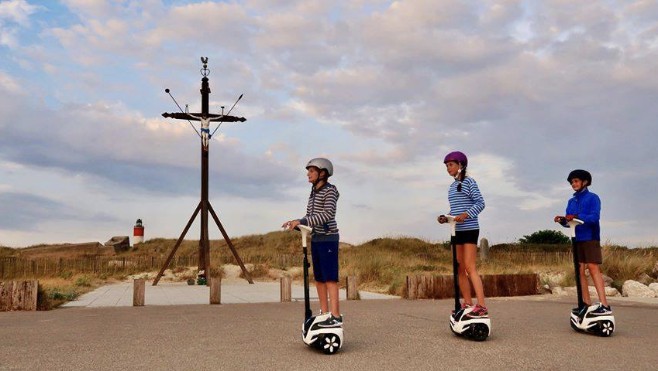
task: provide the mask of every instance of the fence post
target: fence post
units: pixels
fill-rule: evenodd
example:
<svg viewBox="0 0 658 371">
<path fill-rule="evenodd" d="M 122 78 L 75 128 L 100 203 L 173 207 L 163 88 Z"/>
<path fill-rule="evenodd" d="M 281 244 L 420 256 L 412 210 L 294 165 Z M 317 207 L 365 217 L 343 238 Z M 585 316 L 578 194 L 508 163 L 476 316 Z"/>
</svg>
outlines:
<svg viewBox="0 0 658 371">
<path fill-rule="evenodd" d="M 0 311 L 24 310 L 33 311 L 37 309 L 38 280 L 20 280 L 18 281 L 12 281 L 0 282 Z"/>
<path fill-rule="evenodd" d="M 346 279 L 346 292 L 347 300 L 358 300 L 359 298 L 358 286 L 357 277 L 355 276 L 348 276 Z"/>
<path fill-rule="evenodd" d="M 221 278 L 219 277 L 212 277 L 208 280 L 210 280 L 209 287 L 210 285 L 210 304 L 221 304 Z"/>
<path fill-rule="evenodd" d="M 283 302 L 291 302 L 292 297 L 291 292 L 291 286 L 292 280 L 290 276 L 282 276 L 280 279 L 280 301 Z"/>
<path fill-rule="evenodd" d="M 407 286 L 407 299 L 414 300 L 417 298 L 417 281 L 418 277 L 415 275 L 408 275 L 406 280 Z"/>
<path fill-rule="evenodd" d="M 144 306 L 145 304 L 145 279 L 134 279 L 133 296 L 133 306 Z"/>
<path fill-rule="evenodd" d="M 489 243 L 487 239 L 486 238 L 482 238 L 480 241 L 480 259 L 483 261 L 487 260 L 488 256 L 489 248 Z"/>
</svg>

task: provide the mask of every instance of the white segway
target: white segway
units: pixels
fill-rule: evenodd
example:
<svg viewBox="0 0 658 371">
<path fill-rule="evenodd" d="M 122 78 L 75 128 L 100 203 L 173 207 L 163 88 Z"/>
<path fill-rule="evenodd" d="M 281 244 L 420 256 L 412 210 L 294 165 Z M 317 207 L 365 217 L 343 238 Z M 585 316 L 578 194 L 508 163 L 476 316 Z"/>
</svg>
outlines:
<svg viewBox="0 0 658 371">
<path fill-rule="evenodd" d="M 453 267 L 454 295 L 455 301 L 455 306 L 454 313 L 450 315 L 450 327 L 453 333 L 477 341 L 484 341 L 491 333 L 491 321 L 489 317 L 471 318 L 468 314 L 474 310 L 474 307 L 461 308 L 460 299 L 460 295 L 458 277 L 458 265 L 456 249 L 456 245 L 451 237 L 451 244 Z M 456 232 L 456 224 L 455 217 L 451 215 L 441 215 L 447 219 L 451 229 L 451 236 L 454 237 Z"/>
<path fill-rule="evenodd" d="M 310 308 L 309 289 L 309 269 L 310 265 L 308 260 L 307 243 L 307 236 L 311 233 L 312 228 L 299 224 L 297 228 L 301 231 L 303 254 L 304 297 L 305 303 L 305 318 L 302 327 L 302 338 L 305 344 L 323 351 L 326 354 L 333 354 L 343 347 L 343 330 L 342 325 L 325 327 L 322 323 L 330 318 L 331 313 L 323 314 L 314 317 Z"/>
<path fill-rule="evenodd" d="M 579 332 L 584 332 L 604 337 L 611 336 L 615 329 L 615 317 L 611 314 L 600 315 L 593 312 L 598 308 L 600 304 L 594 304 L 587 307 L 582 298 L 582 289 L 580 280 L 579 265 L 576 248 L 575 227 L 583 223 L 583 220 L 575 219 L 567 222 L 564 218 L 562 224 L 567 224 L 570 229 L 570 235 L 572 242 L 572 249 L 577 295 L 578 306 L 577 310 L 571 312 L 570 317 L 570 323 L 572 328 Z"/>
</svg>

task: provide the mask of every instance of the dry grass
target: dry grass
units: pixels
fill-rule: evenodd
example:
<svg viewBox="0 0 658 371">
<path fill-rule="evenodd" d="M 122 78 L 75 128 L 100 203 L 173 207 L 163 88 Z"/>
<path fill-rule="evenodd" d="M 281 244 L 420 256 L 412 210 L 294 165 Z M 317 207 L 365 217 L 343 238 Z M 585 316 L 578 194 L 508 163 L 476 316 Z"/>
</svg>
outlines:
<svg viewBox="0 0 658 371">
<path fill-rule="evenodd" d="M 396 238 L 378 238 L 356 246 L 342 243 L 340 258 L 341 276 L 357 276 L 360 289 L 401 295 L 407 275 L 424 273 L 451 274 L 452 267 L 449 243 L 433 243 L 416 238 L 400 237 Z M 137 272 L 142 263 L 156 261 L 157 269 L 173 248 L 175 240 L 158 238 L 149 240 L 111 258 L 102 259 L 118 262 L 124 260 L 130 263 L 112 270 L 99 270 L 96 274 L 74 268 L 58 273 L 59 277 L 39 278 L 46 290 L 55 298 L 83 292 L 107 280 L 119 280 Z M 573 281 L 573 271 L 569 245 L 528 245 L 507 244 L 491 246 L 489 260 L 477 263 L 480 274 L 501 274 L 555 272 L 566 272 L 565 283 Z M 232 240 L 234 246 L 245 263 L 254 265 L 253 278 L 268 279 L 272 269 L 300 272 L 292 267 L 301 267 L 302 257 L 299 234 L 288 232 L 271 232 L 266 234 L 242 236 Z M 614 246 L 604 246 L 604 257 L 603 272 L 614 279 L 616 287 L 628 279 L 637 279 L 641 273 L 651 274 L 658 259 L 658 248 L 630 249 Z M 50 245 L 32 247 L 20 250 L 0 248 L 0 256 L 38 256 L 56 260 L 62 258 L 100 256 L 108 254 L 107 248 L 78 245 Z M 176 252 L 177 262 L 169 268 L 176 269 L 196 264 L 198 250 L 198 240 L 185 240 Z M 211 244 L 212 271 L 218 272 L 221 265 L 237 263 L 224 240 L 213 240 Z"/>
</svg>

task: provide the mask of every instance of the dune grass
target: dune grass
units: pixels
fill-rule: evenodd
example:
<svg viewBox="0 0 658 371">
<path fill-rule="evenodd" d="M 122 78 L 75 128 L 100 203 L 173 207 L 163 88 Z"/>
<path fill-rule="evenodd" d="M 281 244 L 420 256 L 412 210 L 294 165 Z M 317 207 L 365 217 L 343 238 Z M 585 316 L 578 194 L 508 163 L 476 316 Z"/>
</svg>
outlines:
<svg viewBox="0 0 658 371">
<path fill-rule="evenodd" d="M 448 242 L 437 243 L 410 237 L 378 238 L 359 245 L 341 244 L 340 261 L 340 277 L 357 276 L 360 289 L 399 295 L 403 292 L 407 274 L 451 274 L 452 268 L 450 247 Z M 108 248 L 98 248 L 88 244 L 35 246 L 27 249 L 0 249 L 0 257 L 11 256 L 33 259 L 75 259 L 80 256 L 88 259 L 94 251 L 117 264 L 127 260 L 129 264 L 96 274 L 71 268 L 48 277 L 39 278 L 51 297 L 69 297 L 108 280 L 122 280 L 129 274 L 139 273 L 139 267 L 130 262 L 164 261 L 171 251 L 176 241 L 172 239 L 155 238 L 137 245 L 127 251 L 107 257 Z M 501 274 L 559 272 L 565 273 L 565 283 L 573 281 L 573 266 L 569 245 L 502 244 L 491 246 L 488 260 L 478 262 L 478 269 L 481 274 Z M 299 272 L 302 264 L 302 256 L 299 233 L 278 231 L 259 235 L 249 235 L 231 239 L 244 263 L 253 265 L 252 277 L 256 279 L 271 279 L 271 268 L 290 272 L 294 279 L 301 279 Z M 658 261 L 658 248 L 629 249 L 617 246 L 604 246 L 604 263 L 601 268 L 605 274 L 613 278 L 616 287 L 628 279 L 636 279 L 643 273 L 651 275 L 654 267 Z M 224 240 L 212 240 L 211 245 L 211 271 L 218 272 L 223 264 L 238 264 Z M 188 259 L 178 260 L 178 264 L 195 266 L 198 253 L 198 240 L 184 240 L 175 255 Z M 184 269 L 173 264 L 172 269 Z"/>
</svg>

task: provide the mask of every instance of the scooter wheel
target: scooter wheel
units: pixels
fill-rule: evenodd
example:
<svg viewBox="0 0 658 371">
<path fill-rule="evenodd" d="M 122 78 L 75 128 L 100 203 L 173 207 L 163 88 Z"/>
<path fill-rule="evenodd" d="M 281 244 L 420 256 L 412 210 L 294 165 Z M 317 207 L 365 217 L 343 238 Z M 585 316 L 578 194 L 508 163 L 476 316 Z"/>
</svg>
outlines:
<svg viewBox="0 0 658 371">
<path fill-rule="evenodd" d="M 598 326 L 598 334 L 603 337 L 608 337 L 612 335 L 615 327 L 613 322 L 608 320 L 604 320 L 606 321 L 601 321 Z"/>
<path fill-rule="evenodd" d="M 341 345 L 341 341 L 339 336 L 335 334 L 327 334 L 320 340 L 320 344 L 322 351 L 326 354 L 334 354 L 339 350 Z"/>
<path fill-rule="evenodd" d="M 470 335 L 471 338 L 476 341 L 482 341 L 486 340 L 489 334 L 489 328 L 486 324 L 478 323 L 473 326 L 473 327 L 472 331 Z"/>
</svg>

